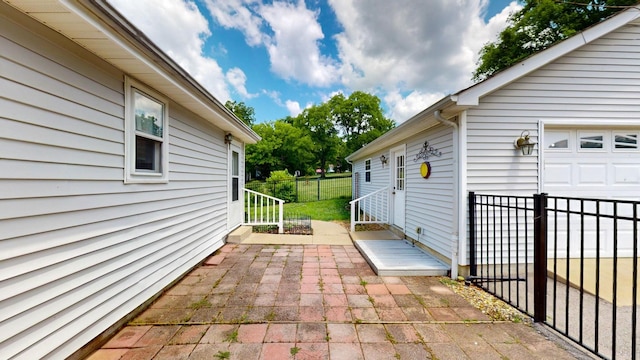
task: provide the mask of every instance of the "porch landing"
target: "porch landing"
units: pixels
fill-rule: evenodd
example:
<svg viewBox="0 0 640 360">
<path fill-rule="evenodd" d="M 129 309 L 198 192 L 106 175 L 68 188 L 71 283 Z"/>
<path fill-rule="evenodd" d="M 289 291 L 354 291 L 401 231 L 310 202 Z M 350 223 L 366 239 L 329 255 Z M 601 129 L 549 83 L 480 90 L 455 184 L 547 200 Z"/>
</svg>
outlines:
<svg viewBox="0 0 640 360">
<path fill-rule="evenodd" d="M 448 274 L 450 267 L 424 251 L 417 246 L 413 246 L 409 241 L 397 239 L 377 240 L 356 240 L 355 237 L 353 242 L 378 276 L 440 276 Z"/>
</svg>

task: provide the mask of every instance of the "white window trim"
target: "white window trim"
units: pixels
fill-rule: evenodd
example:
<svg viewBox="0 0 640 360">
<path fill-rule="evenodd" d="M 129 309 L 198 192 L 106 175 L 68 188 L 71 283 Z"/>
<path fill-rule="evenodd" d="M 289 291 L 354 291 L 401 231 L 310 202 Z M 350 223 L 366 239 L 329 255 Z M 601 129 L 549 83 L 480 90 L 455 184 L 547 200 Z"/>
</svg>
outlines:
<svg viewBox="0 0 640 360">
<path fill-rule="evenodd" d="M 139 82 L 135 80 L 125 76 L 125 156 L 124 183 L 128 184 L 141 183 L 168 183 L 168 162 L 169 121 L 168 100 L 156 92 Z M 160 173 L 136 171 L 136 145 L 135 115 L 134 100 L 134 89 L 163 104 L 163 131 L 161 151 Z"/>
</svg>

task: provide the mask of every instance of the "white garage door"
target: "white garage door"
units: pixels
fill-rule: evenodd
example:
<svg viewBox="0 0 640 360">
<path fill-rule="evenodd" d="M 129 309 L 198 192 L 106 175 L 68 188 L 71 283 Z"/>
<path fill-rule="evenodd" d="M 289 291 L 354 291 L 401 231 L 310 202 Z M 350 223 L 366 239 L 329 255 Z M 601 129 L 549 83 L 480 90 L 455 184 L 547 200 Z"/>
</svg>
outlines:
<svg viewBox="0 0 640 360">
<path fill-rule="evenodd" d="M 552 196 L 609 199 L 640 200 L 640 149 L 638 145 L 640 130 L 620 129 L 545 129 L 543 149 L 544 153 L 543 184 L 543 191 Z M 571 216 L 568 227 L 566 217 L 561 214 L 557 221 L 558 234 L 561 238 L 566 237 L 566 227 L 571 229 L 571 257 L 580 255 L 580 240 L 581 224 L 579 216 Z M 613 256 L 613 221 L 602 217 L 600 224 L 600 256 Z M 596 256 L 596 225 L 592 218 L 585 217 L 584 231 L 585 235 L 585 256 L 590 257 Z M 619 233 L 618 256 L 631 256 L 632 242 L 632 230 L 626 223 L 618 223 Z M 600 214 L 612 214 L 613 207 L 604 203 L 600 209 Z M 622 206 L 617 210 L 619 216 L 631 215 L 631 208 Z M 585 212 L 595 212 L 595 204 L 587 203 Z M 570 204 L 572 210 L 580 210 L 580 203 L 575 201 Z M 561 202 L 556 206 L 561 209 L 567 208 L 566 202 Z M 550 231 L 554 226 L 555 221 L 550 221 Z"/>
</svg>

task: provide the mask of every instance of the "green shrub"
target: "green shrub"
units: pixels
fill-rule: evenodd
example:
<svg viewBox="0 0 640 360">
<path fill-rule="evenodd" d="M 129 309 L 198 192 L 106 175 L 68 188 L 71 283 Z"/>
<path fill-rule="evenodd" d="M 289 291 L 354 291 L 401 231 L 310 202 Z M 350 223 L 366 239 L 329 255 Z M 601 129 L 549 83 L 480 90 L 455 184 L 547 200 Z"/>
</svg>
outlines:
<svg viewBox="0 0 640 360">
<path fill-rule="evenodd" d="M 292 202 L 296 201 L 295 186 L 295 180 L 293 175 L 289 174 L 287 170 L 282 170 L 278 171 L 272 171 L 269 178 L 266 179 L 267 186 L 269 194 L 275 197 L 286 201 L 287 202 Z"/>
</svg>

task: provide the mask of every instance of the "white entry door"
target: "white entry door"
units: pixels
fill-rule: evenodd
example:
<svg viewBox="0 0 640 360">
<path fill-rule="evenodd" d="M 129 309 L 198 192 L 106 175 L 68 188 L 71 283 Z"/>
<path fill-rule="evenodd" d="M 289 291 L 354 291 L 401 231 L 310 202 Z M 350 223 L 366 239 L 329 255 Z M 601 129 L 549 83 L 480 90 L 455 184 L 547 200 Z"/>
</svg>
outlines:
<svg viewBox="0 0 640 360">
<path fill-rule="evenodd" d="M 393 217 L 393 224 L 403 230 L 405 226 L 405 189 L 406 185 L 405 174 L 406 174 L 405 170 L 406 166 L 405 161 L 406 156 L 404 147 L 391 150 L 393 178 L 392 191 Z"/>
<path fill-rule="evenodd" d="M 227 214 L 228 218 L 228 229 L 231 230 L 242 224 L 243 218 L 243 203 L 244 205 L 242 181 L 243 171 L 242 172 L 243 164 L 240 148 L 237 146 L 232 144 L 229 149 L 229 160 L 228 199 L 228 210 Z"/>
</svg>

